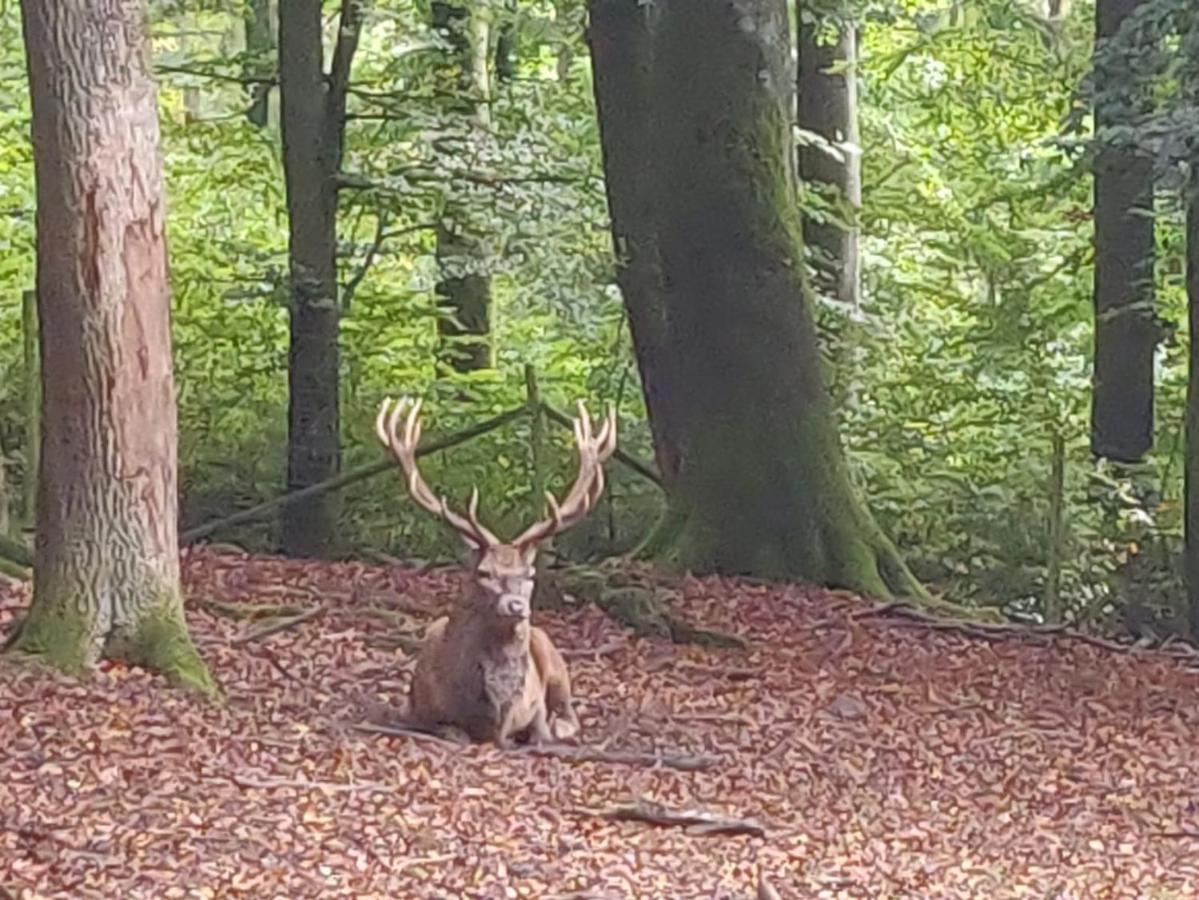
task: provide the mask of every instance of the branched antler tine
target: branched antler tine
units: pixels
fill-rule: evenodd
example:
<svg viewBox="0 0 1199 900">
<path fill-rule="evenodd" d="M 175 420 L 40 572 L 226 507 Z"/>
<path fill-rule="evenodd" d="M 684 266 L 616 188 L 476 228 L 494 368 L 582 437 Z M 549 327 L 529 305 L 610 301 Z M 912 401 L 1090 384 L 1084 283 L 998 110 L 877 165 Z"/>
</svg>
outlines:
<svg viewBox="0 0 1199 900">
<path fill-rule="evenodd" d="M 418 505 L 441 518 L 462 535 L 467 542 L 480 548 L 500 542 L 479 523 L 473 512 L 470 521 L 449 509 L 443 498 L 434 494 L 422 477 L 416 462 L 416 453 L 422 431 L 419 416 L 422 401 L 405 397 L 393 406 L 391 397 L 384 400 L 376 420 L 376 432 L 380 440 L 390 451 L 402 469 L 408 491 Z"/>
<path fill-rule="evenodd" d="M 578 402 L 580 415 L 573 423 L 579 466 L 578 476 L 561 504 L 548 492 L 547 499 L 551 513 L 550 517 L 539 521 L 527 528 L 514 543 L 527 546 L 570 527 L 583 518 L 594 506 L 602 494 L 604 483 L 602 464 L 615 448 L 614 413 L 611 408 L 597 436 L 593 433 L 592 424 L 583 401 Z"/>
</svg>

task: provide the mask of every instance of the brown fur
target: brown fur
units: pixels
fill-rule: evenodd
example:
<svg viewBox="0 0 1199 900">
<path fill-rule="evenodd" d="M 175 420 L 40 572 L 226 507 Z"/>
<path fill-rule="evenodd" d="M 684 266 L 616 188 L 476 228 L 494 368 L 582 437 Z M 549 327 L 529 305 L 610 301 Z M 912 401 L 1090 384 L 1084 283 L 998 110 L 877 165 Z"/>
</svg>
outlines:
<svg viewBox="0 0 1199 900">
<path fill-rule="evenodd" d="M 563 658 L 545 631 L 524 621 L 514 627 L 496 628 L 477 611 L 467 606 L 431 623 L 416 664 L 409 696 L 409 717 L 414 726 L 432 730 L 460 730 L 472 741 L 491 741 L 507 747 L 519 736 L 536 743 L 555 737 L 564 740 L 577 734 L 580 726 L 573 708 L 569 675 Z"/>
</svg>

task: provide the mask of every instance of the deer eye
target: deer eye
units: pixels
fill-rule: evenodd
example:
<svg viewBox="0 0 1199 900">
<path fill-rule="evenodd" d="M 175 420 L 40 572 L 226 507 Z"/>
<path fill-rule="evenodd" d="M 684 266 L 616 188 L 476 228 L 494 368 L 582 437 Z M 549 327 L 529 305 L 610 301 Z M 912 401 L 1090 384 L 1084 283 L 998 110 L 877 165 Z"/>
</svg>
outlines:
<svg viewBox="0 0 1199 900">
<path fill-rule="evenodd" d="M 497 580 L 491 577 L 481 577 L 480 582 L 481 586 L 490 593 L 500 593 L 500 586 Z"/>
</svg>

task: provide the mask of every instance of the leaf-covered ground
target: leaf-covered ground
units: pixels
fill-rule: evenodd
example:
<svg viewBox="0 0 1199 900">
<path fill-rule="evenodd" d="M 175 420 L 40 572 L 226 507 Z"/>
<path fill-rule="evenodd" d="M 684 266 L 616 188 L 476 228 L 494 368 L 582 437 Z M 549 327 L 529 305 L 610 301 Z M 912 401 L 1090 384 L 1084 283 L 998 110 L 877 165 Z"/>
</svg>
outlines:
<svg viewBox="0 0 1199 900">
<path fill-rule="evenodd" d="M 706 771 L 576 762 L 355 731 L 366 707 L 402 699 L 411 660 L 387 638 L 417 625 L 452 598 L 457 576 L 354 564 L 318 565 L 196 551 L 184 557 L 192 630 L 229 696 L 221 709 L 169 689 L 144 672 L 107 664 L 92 682 L 80 683 L 8 665 L 0 667 L 0 892 L 19 897 L 744 898 L 756 896 L 760 871 L 783 897 L 1193 897 L 1199 895 L 1199 674 L 1159 652 L 1119 653 L 1068 639 L 981 640 L 866 614 L 866 602 L 824 592 L 698 580 L 681 584 L 674 610 L 695 622 L 742 633 L 754 643 L 750 652 L 700 649 L 632 638 L 592 608 L 539 619 L 570 654 L 587 744 L 719 757 Z M 604 818 L 599 813 L 636 800 L 757 820 L 766 837 L 732 836 Z M 323 606 L 323 614 L 262 639 L 238 641 L 265 624 L 215 611 L 212 601 Z M 19 586 L 0 595 L 0 625 L 7 625 L 27 599 Z"/>
</svg>

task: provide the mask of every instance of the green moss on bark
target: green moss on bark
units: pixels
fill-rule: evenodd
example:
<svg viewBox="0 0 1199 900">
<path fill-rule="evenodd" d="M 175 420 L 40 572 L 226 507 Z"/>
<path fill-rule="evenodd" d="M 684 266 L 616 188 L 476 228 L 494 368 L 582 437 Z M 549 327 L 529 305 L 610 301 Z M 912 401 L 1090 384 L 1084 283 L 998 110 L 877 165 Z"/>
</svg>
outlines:
<svg viewBox="0 0 1199 900">
<path fill-rule="evenodd" d="M 190 637 L 179 599 L 172 598 L 159 601 L 148 608 L 140 617 L 135 627 L 128 633 L 114 634 L 106 650 L 107 656 L 123 659 L 130 663 L 160 672 L 175 684 L 201 693 L 213 699 L 219 698 L 220 693 Z"/>
<path fill-rule="evenodd" d="M 57 669 L 73 675 L 83 675 L 99 656 L 118 659 L 162 673 L 172 682 L 215 699 L 219 697 L 219 690 L 190 638 L 179 600 L 169 595 L 147 607 L 133 627 L 117 629 L 107 635 L 98 635 L 98 624 L 80 610 L 88 607 L 75 601 L 75 596 L 64 596 L 35 603 L 12 638 L 7 650 L 10 654 L 36 658 Z"/>
<path fill-rule="evenodd" d="M 77 675 L 85 671 L 94 660 L 96 645 L 92 638 L 95 626 L 72 603 L 35 604 L 21 624 L 8 649 L 12 654 L 38 657 L 56 669 Z"/>
</svg>

